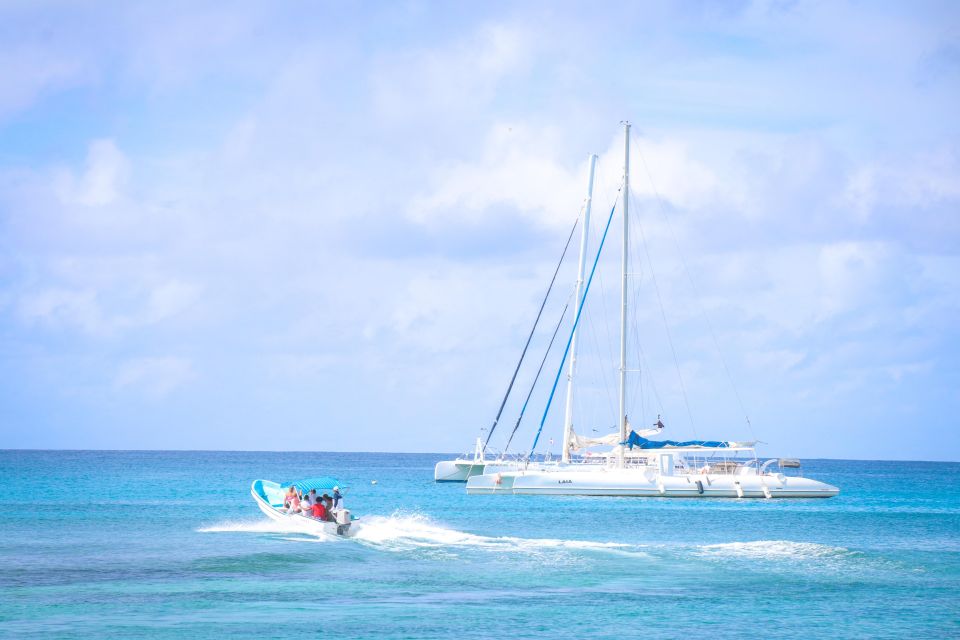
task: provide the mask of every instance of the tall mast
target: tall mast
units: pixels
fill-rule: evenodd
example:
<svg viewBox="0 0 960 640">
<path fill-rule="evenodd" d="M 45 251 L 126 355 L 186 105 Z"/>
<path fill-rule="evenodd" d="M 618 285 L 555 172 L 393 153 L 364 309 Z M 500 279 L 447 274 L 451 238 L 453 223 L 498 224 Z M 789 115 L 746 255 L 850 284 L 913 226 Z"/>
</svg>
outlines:
<svg viewBox="0 0 960 640">
<path fill-rule="evenodd" d="M 583 224 L 581 233 L 580 252 L 576 285 L 576 304 L 579 305 L 581 301 L 587 248 L 588 234 L 597 155 L 591 154 L 589 160 L 589 174 L 587 195 L 585 203 Z M 574 328 L 568 376 L 562 452 L 562 462 L 570 462 L 569 446 L 572 431 L 573 389 L 573 380 L 575 369 L 577 341 L 576 342 L 577 328 Z"/>
<path fill-rule="evenodd" d="M 629 169 L 630 147 L 630 122 L 624 122 L 625 140 L 624 178 L 623 195 L 623 223 L 622 256 L 621 321 L 619 383 L 619 408 L 618 415 L 620 438 L 619 442 L 623 442 L 627 439 L 626 408 L 626 379 L 627 365 L 626 358 L 628 291 L 628 250 L 629 228 Z M 617 463 L 620 468 L 624 467 L 624 452 L 622 444 L 618 451 Z"/>
</svg>

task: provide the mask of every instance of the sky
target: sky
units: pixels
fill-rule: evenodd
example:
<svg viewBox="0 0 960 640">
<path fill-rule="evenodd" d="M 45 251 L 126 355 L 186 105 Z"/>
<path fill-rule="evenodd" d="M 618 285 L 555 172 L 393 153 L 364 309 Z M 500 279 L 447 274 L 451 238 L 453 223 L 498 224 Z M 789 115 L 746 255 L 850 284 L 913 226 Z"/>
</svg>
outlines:
<svg viewBox="0 0 960 640">
<path fill-rule="evenodd" d="M 284 2 L 56 2 L 11 0 L 0 6 L 0 448 L 325 450 L 461 452 L 490 427 L 573 222 L 583 208 L 589 154 L 600 156 L 587 253 L 592 258 L 622 177 L 624 120 L 632 122 L 628 408 L 632 425 L 663 418 L 669 438 L 759 439 L 763 454 L 826 458 L 960 460 L 960 6 L 952 2 Z M 575 392 L 574 428 L 588 436 L 613 429 L 618 341 L 620 219 L 617 211 L 583 315 Z M 574 284 L 579 235 L 575 237 L 491 445 L 502 448 Z M 558 451 L 566 377 L 544 419 L 546 402 L 570 328 L 569 310 L 511 449 L 524 452 L 543 419 L 545 450 Z"/>
</svg>

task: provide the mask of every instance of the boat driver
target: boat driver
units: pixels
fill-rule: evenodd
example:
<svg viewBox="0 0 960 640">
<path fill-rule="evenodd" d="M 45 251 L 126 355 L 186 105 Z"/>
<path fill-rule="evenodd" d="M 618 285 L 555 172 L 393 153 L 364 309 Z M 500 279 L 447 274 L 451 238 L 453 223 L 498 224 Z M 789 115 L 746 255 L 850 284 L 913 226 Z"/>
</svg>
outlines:
<svg viewBox="0 0 960 640">
<path fill-rule="evenodd" d="M 333 491 L 332 499 L 333 509 L 338 510 L 342 508 L 342 495 L 339 486 L 334 486 Z"/>
</svg>

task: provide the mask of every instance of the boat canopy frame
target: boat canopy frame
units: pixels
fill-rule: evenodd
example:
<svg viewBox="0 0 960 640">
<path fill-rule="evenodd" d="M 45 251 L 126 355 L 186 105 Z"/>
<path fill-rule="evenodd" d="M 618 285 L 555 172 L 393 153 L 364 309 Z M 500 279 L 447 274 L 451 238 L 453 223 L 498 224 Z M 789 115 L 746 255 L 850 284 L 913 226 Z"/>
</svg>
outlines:
<svg viewBox="0 0 960 640">
<path fill-rule="evenodd" d="M 342 487 L 339 481 L 332 477 L 325 476 L 321 477 L 303 479 L 284 483 L 280 483 L 282 487 L 294 486 L 300 493 L 308 493 L 311 489 L 318 490 L 332 490 L 336 487 Z"/>
</svg>

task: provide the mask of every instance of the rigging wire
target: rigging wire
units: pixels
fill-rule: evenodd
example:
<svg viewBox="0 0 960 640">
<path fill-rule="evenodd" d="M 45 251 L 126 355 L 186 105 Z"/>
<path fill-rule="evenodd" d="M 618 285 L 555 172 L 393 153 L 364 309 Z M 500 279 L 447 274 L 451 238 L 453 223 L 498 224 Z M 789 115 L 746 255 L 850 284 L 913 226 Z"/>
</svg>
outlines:
<svg viewBox="0 0 960 640">
<path fill-rule="evenodd" d="M 551 350 L 558 332 L 561 326 L 569 306 L 569 298 L 557 323 L 533 381 L 530 388 L 513 429 L 502 451 L 502 455 L 505 455 L 521 423 L 530 400 Z"/>
<path fill-rule="evenodd" d="M 544 309 L 557 277 L 560 268 L 569 248 L 575 230 L 579 224 L 580 214 L 578 214 L 568 237 L 562 253 L 554 272 L 548 288 L 541 304 L 533 326 L 528 337 L 505 394 L 492 425 L 488 431 L 481 453 L 486 451 L 487 447 L 500 419 L 517 377 L 519 371 L 538 325 Z"/>
<path fill-rule="evenodd" d="M 658 208 L 665 222 L 685 274 L 691 286 L 700 311 L 708 327 L 713 342 L 735 397 L 744 416 L 752 439 L 756 440 L 751 421 L 719 344 L 713 325 L 703 305 L 701 296 L 693 278 L 684 255 L 681 250 L 669 218 L 666 213 L 666 208 L 654 181 L 644 156 L 638 143 L 637 149 L 646 174 L 649 180 L 658 204 Z"/>
<path fill-rule="evenodd" d="M 564 364 L 569 353 L 572 340 L 581 316 L 586 298 L 593 280 L 602 251 L 613 217 L 616 208 L 617 198 L 610 212 L 603 235 L 600 242 L 594 262 L 581 299 L 578 302 L 578 308 L 570 335 L 559 367 L 535 438 L 528 458 L 532 457 L 539 439 L 556 391 L 557 385 L 563 370 Z"/>
<path fill-rule="evenodd" d="M 645 237 L 642 225 L 638 219 L 636 226 L 639 232 L 650 269 L 651 276 L 656 294 L 668 341 L 675 364 L 682 394 L 695 439 L 699 438 L 687 394 L 680 367 L 678 358 L 667 319 L 658 283 L 647 243 Z"/>
<path fill-rule="evenodd" d="M 607 300 L 603 282 L 603 273 L 601 270 L 599 278 L 601 293 L 600 304 L 603 322 L 607 335 L 607 345 L 609 353 L 609 359 L 611 370 L 616 369 L 618 361 L 614 354 L 614 343 L 612 335 L 610 321 L 607 306 L 603 301 Z M 614 414 L 617 414 L 615 409 Z"/>
<path fill-rule="evenodd" d="M 633 228 L 628 237 L 628 254 L 629 268 L 628 275 L 633 284 L 633 298 L 629 304 L 633 314 L 634 320 L 630 325 L 630 329 L 635 345 L 640 345 L 639 328 L 640 292 L 639 284 L 636 279 L 642 276 L 642 270 L 640 264 L 642 259 L 637 257 L 637 252 L 633 250 L 635 242 Z M 644 408 L 642 392 L 642 369 L 637 359 L 636 379 L 631 393 L 627 398 L 635 400 L 639 396 L 641 407 L 639 424 L 644 424 Z M 628 410 L 628 414 L 633 412 Z"/>
<path fill-rule="evenodd" d="M 614 346 L 613 333 L 611 329 L 610 315 L 607 303 L 608 299 L 605 292 L 603 268 L 598 273 L 600 289 L 600 296 L 598 300 L 599 313 L 597 321 L 601 323 L 606 334 L 606 344 L 609 358 L 608 362 L 610 372 L 616 370 L 618 361 L 614 354 Z M 607 376 L 608 372 L 598 337 L 599 332 L 595 330 L 592 319 L 593 313 L 588 309 L 588 319 L 591 324 L 594 340 L 597 347 L 597 357 L 600 364 L 604 387 L 612 415 L 616 416 L 618 412 L 613 391 L 614 385 L 608 383 Z M 619 199 L 621 185 L 617 192 L 615 199 Z"/>
<path fill-rule="evenodd" d="M 653 376 L 651 374 L 649 377 L 650 386 L 659 409 L 659 413 L 665 415 L 664 407 L 659 394 L 657 390 Z M 637 344 L 639 360 L 646 371 L 652 371 L 646 360 L 645 355 L 642 349 L 642 345 Z"/>
<path fill-rule="evenodd" d="M 595 323 L 593 319 L 593 314 L 588 311 L 587 316 L 587 325 L 590 329 L 590 335 L 592 336 L 595 348 L 605 394 L 609 407 L 611 415 L 615 416 L 617 412 L 616 405 L 613 394 L 613 386 L 608 380 L 608 373 L 607 368 L 599 341 Z"/>
</svg>

